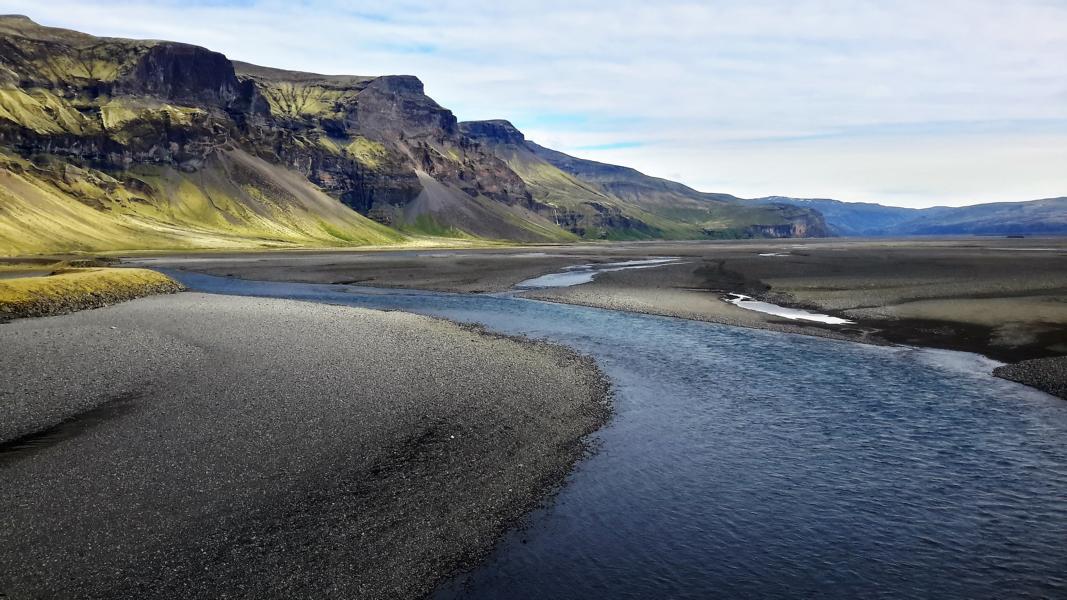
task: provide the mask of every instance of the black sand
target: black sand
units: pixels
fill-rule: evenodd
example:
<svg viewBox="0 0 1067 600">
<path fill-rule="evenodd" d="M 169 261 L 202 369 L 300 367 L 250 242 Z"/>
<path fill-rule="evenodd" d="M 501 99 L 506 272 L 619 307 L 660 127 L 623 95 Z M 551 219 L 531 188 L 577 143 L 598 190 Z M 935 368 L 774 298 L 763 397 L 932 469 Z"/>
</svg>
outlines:
<svg viewBox="0 0 1067 600">
<path fill-rule="evenodd" d="M 296 302 L 183 293 L 136 300 L 120 305 L 58 317 L 23 320 L 1 325 L 0 391 L 0 594 L 7 598 L 173 598 L 420 597 L 455 570 L 474 564 L 505 530 L 557 485 L 584 451 L 583 438 L 608 418 L 607 385 L 593 363 L 559 347 L 504 338 L 424 317 Z"/>
</svg>

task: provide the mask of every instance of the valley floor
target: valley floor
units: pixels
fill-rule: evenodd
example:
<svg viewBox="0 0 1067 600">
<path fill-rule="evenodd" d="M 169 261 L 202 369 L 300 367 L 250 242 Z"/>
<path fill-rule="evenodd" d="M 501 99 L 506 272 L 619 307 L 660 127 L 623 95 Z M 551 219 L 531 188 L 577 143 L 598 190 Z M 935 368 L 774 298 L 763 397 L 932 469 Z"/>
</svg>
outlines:
<svg viewBox="0 0 1067 600">
<path fill-rule="evenodd" d="M 976 352 L 1007 363 L 1052 357 L 1058 379 L 1067 380 L 1067 240 L 1067 238 L 1034 238 L 962 237 L 939 239 L 796 239 L 725 242 L 660 242 L 542 246 L 525 248 L 378 252 L 315 251 L 171 256 L 131 260 L 141 266 L 174 268 L 254 280 L 355 284 L 459 292 L 508 292 L 517 282 L 576 265 L 668 256 L 679 257 L 677 263 L 656 268 L 608 272 L 581 286 L 520 292 L 524 297 L 881 344 L 898 343 Z M 785 306 L 805 308 L 853 320 L 855 325 L 833 325 L 791 320 L 742 309 L 722 300 L 728 293 L 741 293 Z M 1040 382 L 1049 380 L 1047 363 L 1038 379 L 1026 381 L 1030 369 L 1016 369 L 1016 377 L 1048 391 L 1057 388 Z"/>
<path fill-rule="evenodd" d="M 508 292 L 517 282 L 576 265 L 670 256 L 679 262 L 655 268 L 609 272 L 582 286 L 520 292 L 532 298 L 878 343 L 901 343 L 976 352 L 1004 362 L 1067 355 L 1067 238 L 1019 239 L 968 237 L 940 239 L 797 239 L 732 242 L 664 242 L 546 246 L 528 248 L 383 252 L 286 252 L 171 256 L 131 260 L 139 266 L 174 268 L 254 280 L 355 284 L 459 292 Z M 740 293 L 786 306 L 805 308 L 855 321 L 855 325 L 835 325 L 790 320 L 739 308 L 722 300 L 728 293 Z"/>
</svg>

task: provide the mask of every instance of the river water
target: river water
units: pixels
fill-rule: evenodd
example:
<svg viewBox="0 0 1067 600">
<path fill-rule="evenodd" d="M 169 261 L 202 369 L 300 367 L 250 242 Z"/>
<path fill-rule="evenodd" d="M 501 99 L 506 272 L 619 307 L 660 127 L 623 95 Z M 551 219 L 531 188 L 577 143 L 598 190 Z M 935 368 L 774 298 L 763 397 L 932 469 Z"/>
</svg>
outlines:
<svg viewBox="0 0 1067 600">
<path fill-rule="evenodd" d="M 671 257 L 642 260 L 580 265 L 569 267 L 558 273 L 552 273 L 519 282 L 515 285 L 516 289 L 524 290 L 560 287 L 569 287 L 591 282 L 601 273 L 638 269 L 654 268 L 679 262 L 679 259 Z"/>
<path fill-rule="evenodd" d="M 174 272 L 190 288 L 206 292 L 287 298 L 413 312 L 484 324 L 493 330 L 553 340 L 594 356 L 615 384 L 617 416 L 596 435 L 597 453 L 580 463 L 553 501 L 530 516 L 526 527 L 510 533 L 480 568 L 441 587 L 435 598 L 795 598 L 800 597 L 927 598 L 1067 598 L 1067 402 L 987 375 L 993 363 L 975 355 L 943 351 L 877 347 L 795 335 L 496 296 L 460 295 L 329 285 L 254 282 Z"/>
</svg>

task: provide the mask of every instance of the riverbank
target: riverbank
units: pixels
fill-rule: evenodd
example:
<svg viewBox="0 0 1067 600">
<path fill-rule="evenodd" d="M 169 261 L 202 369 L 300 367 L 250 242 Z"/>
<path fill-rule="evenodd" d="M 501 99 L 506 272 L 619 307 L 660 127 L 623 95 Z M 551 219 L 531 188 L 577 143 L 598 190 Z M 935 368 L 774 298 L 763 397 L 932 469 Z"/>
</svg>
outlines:
<svg viewBox="0 0 1067 600">
<path fill-rule="evenodd" d="M 174 293 L 183 290 L 182 286 L 168 277 L 152 270 L 133 268 L 109 268 L 100 262 L 89 260 L 80 263 L 40 261 L 32 262 L 9 262 L 0 264 L 0 321 L 23 318 L 57 315 L 93 308 L 97 308 L 145 296 Z"/>
<path fill-rule="evenodd" d="M 323 252 L 173 256 L 139 259 L 134 264 L 174 268 L 253 280 L 356 284 L 467 293 L 511 291 L 516 283 L 573 266 L 677 256 L 679 262 L 653 268 L 601 273 L 592 282 L 573 287 L 526 291 L 519 294 L 530 298 L 877 344 L 902 344 L 973 352 L 1007 363 L 1067 355 L 1067 238 L 1019 239 L 962 237 L 941 239 L 796 239 L 729 242 L 662 242 L 570 245 L 486 250 L 363 253 Z M 834 325 L 786 319 L 741 308 L 724 301 L 728 294 L 743 294 L 786 307 L 803 309 L 851 320 L 854 324 Z M 1067 370 L 1057 368 L 1051 375 L 1067 383 Z"/>
<path fill-rule="evenodd" d="M 608 419 L 608 384 L 592 362 L 558 346 L 493 335 L 439 320 L 408 314 L 276 300 L 184 293 L 145 298 L 98 310 L 0 325 L 4 341 L 0 368 L 7 375 L 0 391 L 3 484 L 0 504 L 10 508 L 0 515 L 0 591 L 10 597 L 125 597 L 149 594 L 188 597 L 420 597 L 453 572 L 474 565 L 508 527 L 545 497 L 586 451 L 583 439 Z"/>
<path fill-rule="evenodd" d="M 1067 399 L 1067 356 L 1034 359 L 1000 367 L 994 370 L 993 374 L 999 377 L 1036 388 L 1061 398 Z"/>
</svg>

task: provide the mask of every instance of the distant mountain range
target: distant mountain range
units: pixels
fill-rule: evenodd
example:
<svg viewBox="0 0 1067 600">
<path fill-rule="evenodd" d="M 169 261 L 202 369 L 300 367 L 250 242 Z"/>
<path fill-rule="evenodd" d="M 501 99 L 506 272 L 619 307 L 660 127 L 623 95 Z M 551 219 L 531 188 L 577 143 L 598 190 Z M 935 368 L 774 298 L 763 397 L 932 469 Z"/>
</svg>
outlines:
<svg viewBox="0 0 1067 600">
<path fill-rule="evenodd" d="M 902 209 L 785 198 L 745 200 L 726 194 L 705 193 L 628 168 L 576 158 L 532 143 L 508 121 L 460 122 L 425 93 L 421 81 L 411 76 L 362 77 L 285 71 L 233 61 L 216 52 L 182 43 L 97 37 L 69 30 L 44 27 L 21 15 L 0 17 L 0 255 L 106 250 L 390 245 L 478 239 L 529 242 L 647 239 L 714 239 L 962 232 L 973 222 L 939 208 L 905 217 Z M 1028 231 L 1061 231 L 1064 213 L 1059 202 L 989 215 L 987 228 L 1025 222 Z"/>
<path fill-rule="evenodd" d="M 829 199 L 802 199 L 783 197 L 770 197 L 753 200 L 758 204 L 778 205 L 783 204 L 815 209 L 822 214 L 831 234 L 838 236 L 907 236 L 932 235 L 1067 235 L 1067 197 L 1063 197 L 1020 202 L 1006 202 L 982 204 L 960 207 L 938 207 L 919 209 L 885 206 L 877 204 L 845 202 Z"/>
</svg>

